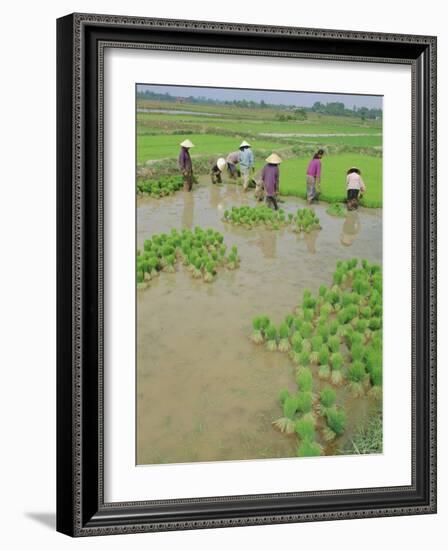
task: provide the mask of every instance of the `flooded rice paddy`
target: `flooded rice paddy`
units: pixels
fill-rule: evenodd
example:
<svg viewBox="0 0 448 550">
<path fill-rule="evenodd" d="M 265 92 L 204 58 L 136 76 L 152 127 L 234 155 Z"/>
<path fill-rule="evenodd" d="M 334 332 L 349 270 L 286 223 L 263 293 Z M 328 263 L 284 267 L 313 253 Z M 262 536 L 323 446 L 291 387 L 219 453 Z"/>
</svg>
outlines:
<svg viewBox="0 0 448 550">
<path fill-rule="evenodd" d="M 279 433 L 270 424 L 282 415 L 277 395 L 283 387 L 296 392 L 295 369 L 287 354 L 268 351 L 250 341 L 252 317 L 266 313 L 277 326 L 297 304 L 305 288 L 315 292 L 321 284 L 330 285 L 337 260 L 356 257 L 382 264 L 382 211 L 365 209 L 348 213 L 346 220 L 326 215 L 327 204 L 323 203 L 314 207 L 321 221 L 322 230 L 299 236 L 288 229 L 272 231 L 262 228 L 246 229 L 223 223 L 221 219 L 224 209 L 244 204 L 255 205 L 252 194 L 243 194 L 241 187 L 233 185 L 212 186 L 206 180 L 195 186 L 193 194 L 181 192 L 163 199 L 139 198 L 137 202 L 137 247 L 142 249 L 145 238 L 174 228 L 213 228 L 222 232 L 228 246 L 237 245 L 242 265 L 235 271 L 220 269 L 216 280 L 210 284 L 195 280 L 180 263 L 175 274 L 164 273 L 150 282 L 150 288 L 137 292 L 137 464 L 143 464 L 292 457 L 296 456 L 297 438 Z M 374 405 L 367 397 L 353 399 L 345 387 L 337 390 L 338 400 L 346 408 L 347 424 L 345 434 L 334 443 L 325 447 L 325 454 L 336 454 Z M 299 198 L 285 197 L 281 207 L 289 213 L 306 204 Z M 315 386 L 318 390 L 321 384 L 316 375 Z"/>
</svg>

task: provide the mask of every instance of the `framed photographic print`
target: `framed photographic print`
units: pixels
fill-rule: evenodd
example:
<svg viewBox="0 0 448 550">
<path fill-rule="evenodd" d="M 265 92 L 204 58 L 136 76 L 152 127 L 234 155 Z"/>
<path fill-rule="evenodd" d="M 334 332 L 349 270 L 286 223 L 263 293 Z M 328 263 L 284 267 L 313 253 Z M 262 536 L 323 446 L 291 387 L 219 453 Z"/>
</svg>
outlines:
<svg viewBox="0 0 448 550">
<path fill-rule="evenodd" d="M 58 19 L 58 169 L 58 453 L 57 530 L 72 536 L 81 536 L 431 513 L 436 511 L 436 41 L 434 37 L 82 14 L 74 14 Z"/>
</svg>

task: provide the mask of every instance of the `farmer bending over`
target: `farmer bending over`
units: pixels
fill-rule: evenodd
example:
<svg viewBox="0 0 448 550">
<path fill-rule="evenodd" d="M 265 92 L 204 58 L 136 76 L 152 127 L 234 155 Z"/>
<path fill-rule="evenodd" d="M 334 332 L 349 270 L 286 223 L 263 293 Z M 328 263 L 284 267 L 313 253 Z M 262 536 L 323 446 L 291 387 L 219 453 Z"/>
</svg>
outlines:
<svg viewBox="0 0 448 550">
<path fill-rule="evenodd" d="M 364 183 L 361 177 L 361 171 L 355 167 L 351 167 L 347 172 L 346 185 L 347 183 L 347 210 L 354 210 L 358 208 L 359 204 L 359 198 L 360 192 L 365 192 L 366 188 Z"/>
<path fill-rule="evenodd" d="M 189 151 L 190 148 L 194 147 L 194 144 L 190 140 L 186 139 L 180 144 L 181 148 L 178 160 L 179 167 L 183 177 L 185 191 L 191 191 L 193 184 L 193 174 L 192 163 Z"/>
<path fill-rule="evenodd" d="M 240 175 L 239 169 L 237 167 L 239 160 L 240 150 L 229 153 L 226 159 L 227 163 L 228 172 L 231 179 L 237 179 Z"/>
<path fill-rule="evenodd" d="M 217 160 L 217 161 L 212 167 L 210 172 L 211 176 L 211 180 L 213 184 L 219 183 L 220 185 L 222 182 L 222 173 L 224 169 L 225 169 L 227 165 L 226 160 L 222 157 Z"/>
<path fill-rule="evenodd" d="M 277 199 L 276 199 L 279 189 L 279 165 L 283 160 L 276 154 L 274 153 L 265 159 L 267 163 L 263 168 L 261 176 L 266 197 L 266 201 L 267 205 L 276 210 L 278 210 Z"/>
</svg>

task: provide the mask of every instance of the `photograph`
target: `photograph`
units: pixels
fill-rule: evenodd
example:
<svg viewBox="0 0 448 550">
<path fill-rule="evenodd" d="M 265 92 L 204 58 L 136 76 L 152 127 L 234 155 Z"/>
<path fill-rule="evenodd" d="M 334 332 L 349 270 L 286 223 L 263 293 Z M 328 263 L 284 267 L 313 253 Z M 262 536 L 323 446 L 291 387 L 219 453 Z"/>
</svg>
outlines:
<svg viewBox="0 0 448 550">
<path fill-rule="evenodd" d="M 331 93 L 314 90 L 284 90 L 178 86 L 148 82 L 135 85 L 135 151 L 136 389 L 136 465 L 143 465 L 383 454 L 382 366 L 383 158 L 383 96 Z"/>
</svg>

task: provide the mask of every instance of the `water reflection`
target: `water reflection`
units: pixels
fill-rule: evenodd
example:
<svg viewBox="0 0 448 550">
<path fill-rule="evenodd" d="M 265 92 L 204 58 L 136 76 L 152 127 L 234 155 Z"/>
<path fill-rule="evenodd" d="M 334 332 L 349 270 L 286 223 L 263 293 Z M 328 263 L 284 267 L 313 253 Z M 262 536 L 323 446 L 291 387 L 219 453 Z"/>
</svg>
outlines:
<svg viewBox="0 0 448 550">
<path fill-rule="evenodd" d="M 347 246 L 351 246 L 354 242 L 361 228 L 359 217 L 359 213 L 356 211 L 347 211 L 346 217 L 342 227 L 341 235 L 340 240 L 343 245 Z"/>
<path fill-rule="evenodd" d="M 212 208 L 217 208 L 220 204 L 222 199 L 221 194 L 221 192 L 222 188 L 217 184 L 213 184 L 210 186 L 209 199 L 209 203 Z"/>
<path fill-rule="evenodd" d="M 304 233 L 304 241 L 306 245 L 307 249 L 311 254 L 315 254 L 316 252 L 316 245 L 317 239 L 320 233 L 320 231 L 316 230 L 314 231 L 309 232 L 311 233 Z"/>
<path fill-rule="evenodd" d="M 272 231 L 262 230 L 257 239 L 251 240 L 249 244 L 253 244 L 258 247 L 259 247 L 264 257 L 268 259 L 273 259 L 277 258 L 277 231 Z"/>
<path fill-rule="evenodd" d="M 194 193 L 188 192 L 183 192 L 183 205 L 181 222 L 182 224 L 182 228 L 193 228 L 194 208 Z"/>
</svg>

